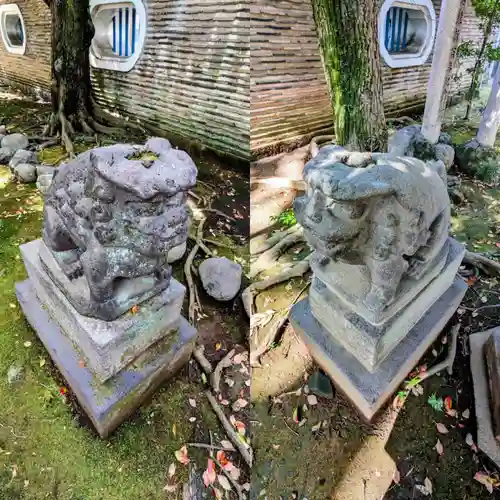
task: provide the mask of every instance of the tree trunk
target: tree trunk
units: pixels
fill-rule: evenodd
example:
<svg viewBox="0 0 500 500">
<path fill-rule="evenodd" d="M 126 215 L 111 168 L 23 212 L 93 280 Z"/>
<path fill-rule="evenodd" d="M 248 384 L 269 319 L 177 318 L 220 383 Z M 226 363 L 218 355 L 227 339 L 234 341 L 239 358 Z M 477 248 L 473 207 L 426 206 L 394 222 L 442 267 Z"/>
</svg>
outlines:
<svg viewBox="0 0 500 500">
<path fill-rule="evenodd" d="M 112 133 L 118 130 L 101 125 L 93 116 L 98 116 L 104 119 L 104 112 L 99 110 L 92 98 L 92 88 L 90 76 L 89 50 L 94 33 L 94 29 L 89 10 L 89 0 L 45 0 L 51 10 L 52 28 L 52 51 L 51 80 L 52 113 L 44 134 L 51 135 L 60 134 L 63 143 L 68 153 L 73 154 L 74 150 L 71 138 L 76 132 L 92 135 L 97 132 L 106 133 Z"/>
<path fill-rule="evenodd" d="M 379 1 L 374 0 L 312 0 L 313 10 L 325 74 L 331 97 L 335 123 L 336 142 L 353 150 L 366 151 L 387 151 L 387 131 L 384 114 L 379 50 L 377 32 L 377 14 Z"/>
<path fill-rule="evenodd" d="M 493 28 L 494 15 L 492 14 L 488 20 L 485 28 L 483 41 L 482 42 L 473 70 L 471 83 L 468 91 L 467 98 L 467 104 L 466 113 L 464 119 L 469 121 L 472 107 L 472 101 L 473 101 L 478 84 L 479 76 L 481 72 L 485 50 L 490 36 Z M 495 9 L 498 2 L 497 0 L 494 9 Z"/>
<path fill-rule="evenodd" d="M 481 118 L 476 138 L 477 140 L 482 146 L 493 147 L 495 142 L 496 136 L 500 122 L 500 64 L 497 68 L 493 78 L 493 82 L 488 102 Z"/>
</svg>

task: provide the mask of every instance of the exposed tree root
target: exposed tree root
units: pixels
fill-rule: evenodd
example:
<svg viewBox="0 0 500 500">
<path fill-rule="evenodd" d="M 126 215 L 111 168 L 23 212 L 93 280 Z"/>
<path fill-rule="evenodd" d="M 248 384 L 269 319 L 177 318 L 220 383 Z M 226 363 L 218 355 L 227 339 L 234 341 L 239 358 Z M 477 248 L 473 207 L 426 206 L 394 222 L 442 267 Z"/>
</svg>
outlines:
<svg viewBox="0 0 500 500">
<path fill-rule="evenodd" d="M 222 369 L 232 366 L 232 359 L 236 351 L 233 349 L 220 360 L 216 367 L 211 376 L 211 384 L 215 393 L 220 393 L 220 381 L 222 374 Z"/>
<path fill-rule="evenodd" d="M 238 435 L 225 415 L 223 411 L 217 402 L 211 391 L 207 390 L 206 389 L 205 394 L 214 411 L 231 441 L 232 443 L 238 450 L 249 467 L 253 466 L 252 465 L 253 458 L 253 453 L 251 448 L 244 444 L 243 444 Z"/>
<path fill-rule="evenodd" d="M 279 256 L 288 248 L 300 242 L 305 242 L 302 227 L 297 225 L 294 230 L 283 237 L 272 247 L 260 254 L 259 258 L 251 264 L 250 269 L 249 277 L 252 278 L 256 276 L 261 272 L 275 265 Z"/>
<path fill-rule="evenodd" d="M 304 259 L 304 260 L 300 261 L 276 276 L 270 277 L 264 280 L 252 283 L 242 292 L 242 301 L 246 312 L 250 319 L 254 312 L 254 298 L 257 293 L 262 291 L 275 285 L 296 277 L 301 277 L 310 270 L 309 256 Z"/>
<path fill-rule="evenodd" d="M 306 289 L 309 287 L 310 283 L 308 282 L 293 299 L 290 304 L 282 314 L 279 320 L 269 328 L 262 328 L 257 332 L 251 333 L 250 344 L 250 364 L 252 367 L 256 366 L 260 366 L 259 358 L 268 351 L 282 329 L 288 321 L 289 317 L 289 312 L 291 308 L 300 298 Z M 258 335 L 261 331 L 263 335 Z"/>
<path fill-rule="evenodd" d="M 282 231 L 278 231 L 262 242 L 257 242 L 253 246 L 251 241 L 250 251 L 251 255 L 257 255 L 262 253 L 271 248 L 280 242 L 283 238 L 292 233 L 300 229 L 299 225 L 295 224 L 286 230 Z"/>
<path fill-rule="evenodd" d="M 462 262 L 476 267 L 483 271 L 485 273 L 489 275 L 500 275 L 500 262 L 498 262 L 488 258 L 482 254 L 466 251 L 465 255 Z"/>
<path fill-rule="evenodd" d="M 188 315 L 190 323 L 194 325 L 195 323 L 195 317 L 196 311 L 201 312 L 201 305 L 199 301 L 196 286 L 193 280 L 192 275 L 191 266 L 194 258 L 200 247 L 200 242 L 202 242 L 203 236 L 203 227 L 206 221 L 206 217 L 203 215 L 199 222 L 197 230 L 196 242 L 188 256 L 184 265 L 184 272 L 185 274 L 189 292 L 189 311 Z"/>
<path fill-rule="evenodd" d="M 205 394 L 219 420 L 233 445 L 241 454 L 246 463 L 251 467 L 253 458 L 253 452 L 251 447 L 243 443 L 231 424 L 228 420 L 223 411 L 210 390 L 206 390 Z M 194 352 L 194 356 L 197 360 L 205 373 L 209 378 L 211 385 L 214 379 L 213 374 L 214 371 L 211 364 L 204 355 L 202 347 L 197 347 Z"/>
</svg>

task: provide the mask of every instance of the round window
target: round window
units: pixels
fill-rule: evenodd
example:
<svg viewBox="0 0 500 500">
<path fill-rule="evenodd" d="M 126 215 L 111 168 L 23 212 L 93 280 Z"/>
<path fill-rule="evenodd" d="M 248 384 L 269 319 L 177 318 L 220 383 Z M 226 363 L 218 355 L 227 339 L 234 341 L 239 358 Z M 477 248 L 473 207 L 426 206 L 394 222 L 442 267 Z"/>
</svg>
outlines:
<svg viewBox="0 0 500 500">
<path fill-rule="evenodd" d="M 26 35 L 24 21 L 19 7 L 16 4 L 0 5 L 0 31 L 3 42 L 8 52 L 19 54 L 24 54 L 26 47 Z"/>
</svg>

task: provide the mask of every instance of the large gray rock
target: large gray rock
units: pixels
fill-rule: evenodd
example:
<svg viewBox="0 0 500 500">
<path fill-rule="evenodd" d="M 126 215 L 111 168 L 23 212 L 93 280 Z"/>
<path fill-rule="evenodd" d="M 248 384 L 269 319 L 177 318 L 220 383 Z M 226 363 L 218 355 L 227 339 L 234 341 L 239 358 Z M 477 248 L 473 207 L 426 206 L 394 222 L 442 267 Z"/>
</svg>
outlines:
<svg viewBox="0 0 500 500">
<path fill-rule="evenodd" d="M 36 163 L 37 160 L 36 153 L 28 150 L 21 149 L 16 151 L 9 162 L 9 167 L 13 170 L 17 165 L 21 164 L 32 163 Z"/>
<path fill-rule="evenodd" d="M 115 319 L 132 307 L 165 290 L 170 284 L 171 269 L 166 260 L 170 250 L 187 242 L 189 220 L 185 193 L 195 185 L 197 172 L 195 164 L 185 152 L 174 149 L 166 139 L 152 138 L 144 145 L 115 145 L 93 149 L 60 166 L 46 193 L 44 211 L 44 241 L 63 272 L 70 279 L 83 278 L 82 286 L 87 286 L 87 294 L 63 283 L 58 283 L 76 309 L 82 314 L 110 321 Z M 51 274 L 52 279 L 58 281 L 57 275 Z"/>
<path fill-rule="evenodd" d="M 16 165 L 13 170 L 14 176 L 17 180 L 23 183 L 33 183 L 37 180 L 36 171 L 36 165 L 31 164 L 27 163 L 21 163 Z"/>
<path fill-rule="evenodd" d="M 475 139 L 474 139 L 456 148 L 456 164 L 461 171 L 467 174 L 475 177 L 485 182 L 498 184 L 500 181 L 500 157 L 495 148 L 483 146 Z"/>
<path fill-rule="evenodd" d="M 489 392 L 491 403 L 492 423 L 495 437 L 497 441 L 500 441 L 500 331 L 494 331 L 484 346 L 484 350 L 489 386 Z"/>
<path fill-rule="evenodd" d="M 388 153 L 397 156 L 405 156 L 414 157 L 424 161 L 435 160 L 442 160 L 448 170 L 453 163 L 455 153 L 452 145 L 451 136 L 445 133 L 441 133 L 437 144 L 432 144 L 423 136 L 419 125 L 411 125 L 397 130 L 389 139 L 388 144 Z"/>
<path fill-rule="evenodd" d="M 199 273 L 200 279 L 205 290 L 210 296 L 220 301 L 228 301 L 234 299 L 240 289 L 242 274 L 242 266 L 224 257 L 213 257 L 202 262 L 199 267 Z"/>
<path fill-rule="evenodd" d="M 7 165 L 13 156 L 14 155 L 14 151 L 12 149 L 8 148 L 1 147 L 0 150 L 0 164 L 3 165 Z"/>
<path fill-rule="evenodd" d="M 388 143 L 388 153 L 392 154 L 396 156 L 406 156 L 408 151 L 410 150 L 410 145 L 414 137 L 418 135 L 420 132 L 421 127 L 416 125 L 413 125 L 405 127 L 399 129 L 389 138 Z"/>
<path fill-rule="evenodd" d="M 11 149 L 15 151 L 21 149 L 25 149 L 28 147 L 29 143 L 27 136 L 25 134 L 17 133 L 7 135 L 2 139 L 1 144 L 2 147 Z"/>
</svg>

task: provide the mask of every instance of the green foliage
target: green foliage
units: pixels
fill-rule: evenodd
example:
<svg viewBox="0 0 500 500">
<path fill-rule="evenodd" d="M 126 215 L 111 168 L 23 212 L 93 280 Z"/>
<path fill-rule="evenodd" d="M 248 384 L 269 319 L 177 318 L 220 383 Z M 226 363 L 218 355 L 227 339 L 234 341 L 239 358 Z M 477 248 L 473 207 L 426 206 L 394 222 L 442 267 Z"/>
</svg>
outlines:
<svg viewBox="0 0 500 500">
<path fill-rule="evenodd" d="M 469 40 L 464 42 L 463 42 L 458 45 L 456 51 L 456 55 L 459 59 L 468 58 L 477 55 L 478 48 L 474 43 L 473 41 Z"/>
<path fill-rule="evenodd" d="M 500 2 L 497 0 L 472 0 L 472 3 L 476 16 L 482 19 L 487 21 L 493 18 L 493 24 L 500 23 Z"/>
<path fill-rule="evenodd" d="M 278 215 L 270 218 L 272 222 L 276 223 L 282 227 L 291 227 L 297 223 L 297 222 L 293 208 L 289 208 L 282 212 Z"/>
<path fill-rule="evenodd" d="M 486 45 L 485 52 L 485 57 L 488 62 L 500 61 L 500 47 L 494 47 L 492 43 L 491 42 Z"/>
<path fill-rule="evenodd" d="M 442 398 L 436 396 L 436 393 L 433 393 L 428 399 L 428 404 L 436 411 L 442 412 L 444 408 L 444 403 Z"/>
</svg>

